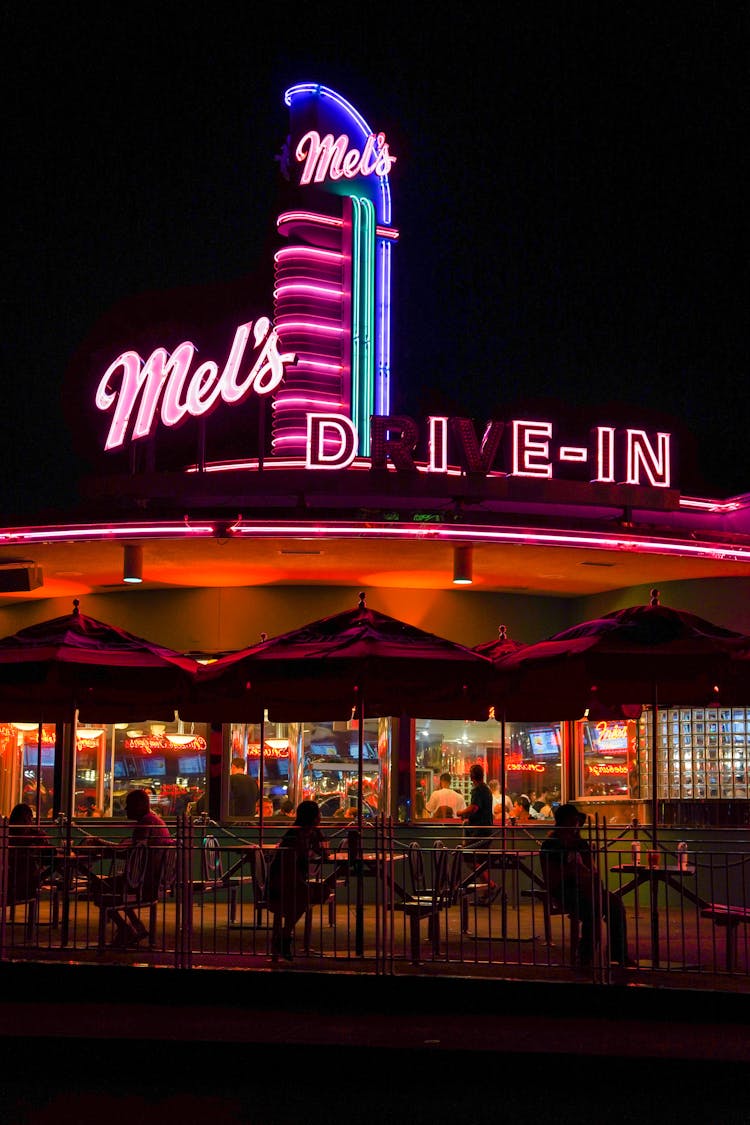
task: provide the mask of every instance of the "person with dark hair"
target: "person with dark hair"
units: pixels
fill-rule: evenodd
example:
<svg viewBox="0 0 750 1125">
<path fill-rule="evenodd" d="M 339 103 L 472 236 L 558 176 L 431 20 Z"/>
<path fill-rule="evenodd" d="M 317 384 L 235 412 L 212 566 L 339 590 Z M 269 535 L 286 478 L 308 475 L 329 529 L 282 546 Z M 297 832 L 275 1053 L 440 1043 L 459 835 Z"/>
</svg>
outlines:
<svg viewBox="0 0 750 1125">
<path fill-rule="evenodd" d="M 628 954 L 626 920 L 621 898 L 605 888 L 598 873 L 589 843 L 581 835 L 580 829 L 586 822 L 586 816 L 572 803 L 559 805 L 554 809 L 555 827 L 541 844 L 540 855 L 542 871 L 549 895 L 569 914 L 581 922 L 581 936 L 579 946 L 579 962 L 582 968 L 592 964 L 599 918 L 604 918 L 608 927 L 609 951 L 610 960 L 624 966 L 634 965 Z"/>
<path fill-rule="evenodd" d="M 473 784 L 469 805 L 457 814 L 471 829 L 465 833 L 465 851 L 477 851 L 484 846 L 487 854 L 474 858 L 474 864 L 477 869 L 477 881 L 487 883 L 487 890 L 481 902 L 488 904 L 493 902 L 498 892 L 498 886 L 490 879 L 489 868 L 489 850 L 491 843 L 493 820 L 493 804 L 492 793 L 489 787 L 484 781 L 484 770 L 480 764 L 475 763 L 471 766 L 469 775 Z"/>
<path fill-rule="evenodd" d="M 293 959 L 292 940 L 295 926 L 308 909 L 327 900 L 335 886 L 335 872 L 326 880 L 319 878 L 320 866 L 327 855 L 327 845 L 319 827 L 321 818 L 318 804 L 311 800 L 304 800 L 297 807 L 294 824 L 288 828 L 278 845 L 269 869 L 268 888 L 269 909 L 274 915 L 272 950 L 274 958 L 281 957 L 289 962 Z"/>
<path fill-rule="evenodd" d="M 240 756 L 232 757 L 229 784 L 229 816 L 248 818 L 255 815 L 259 794 L 259 787 L 257 782 L 246 773 L 246 765 L 244 757 Z"/>
<path fill-rule="evenodd" d="M 50 843 L 47 837 L 34 823 L 34 812 L 28 804 L 20 803 L 13 807 L 9 817 L 9 840 L 7 895 L 8 904 L 27 901 L 35 897 L 40 885 L 44 861 L 51 852 Z M 50 848 L 50 852 L 45 855 L 44 848 Z"/>
<path fill-rule="evenodd" d="M 145 903 L 158 894 L 165 857 L 164 849 L 174 843 L 167 826 L 161 817 L 151 810 L 149 794 L 145 789 L 136 789 L 128 792 L 125 805 L 127 818 L 135 823 L 130 839 L 117 844 L 99 837 L 90 837 L 88 842 L 101 850 L 101 854 L 115 856 L 118 852 L 127 851 L 142 845 L 148 849 L 146 867 L 138 898 Z M 123 948 L 135 945 L 148 935 L 148 931 L 141 921 L 135 908 L 126 906 L 121 909 L 110 909 L 110 916 L 115 924 L 117 935 L 113 945 Z M 124 873 L 103 878 L 90 872 L 88 876 L 94 898 L 99 905 L 120 900 L 126 890 Z"/>
<path fill-rule="evenodd" d="M 440 775 L 438 788 L 433 791 L 426 805 L 426 812 L 432 817 L 451 818 L 458 815 L 467 805 L 463 797 L 458 791 L 451 788 L 452 778 L 450 772 L 445 772 Z"/>
</svg>

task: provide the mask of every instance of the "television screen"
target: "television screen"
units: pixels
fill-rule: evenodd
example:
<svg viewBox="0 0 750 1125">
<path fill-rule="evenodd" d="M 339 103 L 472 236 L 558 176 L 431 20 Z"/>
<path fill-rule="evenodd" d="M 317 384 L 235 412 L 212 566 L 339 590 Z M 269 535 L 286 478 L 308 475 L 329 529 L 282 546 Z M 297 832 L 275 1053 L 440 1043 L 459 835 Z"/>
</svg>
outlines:
<svg viewBox="0 0 750 1125">
<path fill-rule="evenodd" d="M 38 757 L 38 751 L 36 746 L 24 746 L 24 767 L 33 769 L 36 768 Z M 42 747 L 41 763 L 43 767 L 54 767 L 54 747 Z"/>
<path fill-rule="evenodd" d="M 181 756 L 179 760 L 178 773 L 186 775 L 205 774 L 206 762 L 205 755 L 201 754 Z"/>
<path fill-rule="evenodd" d="M 124 762 L 116 759 L 114 765 L 114 778 L 118 780 L 126 780 L 127 775 Z"/>
<path fill-rule="evenodd" d="M 164 776 L 166 773 L 166 761 L 164 756 L 152 756 L 138 760 L 139 776 L 150 777 Z"/>
<path fill-rule="evenodd" d="M 560 739 L 558 730 L 555 728 L 543 728 L 528 731 L 531 744 L 532 752 L 534 756 L 554 756 L 558 757 L 560 754 Z"/>
</svg>

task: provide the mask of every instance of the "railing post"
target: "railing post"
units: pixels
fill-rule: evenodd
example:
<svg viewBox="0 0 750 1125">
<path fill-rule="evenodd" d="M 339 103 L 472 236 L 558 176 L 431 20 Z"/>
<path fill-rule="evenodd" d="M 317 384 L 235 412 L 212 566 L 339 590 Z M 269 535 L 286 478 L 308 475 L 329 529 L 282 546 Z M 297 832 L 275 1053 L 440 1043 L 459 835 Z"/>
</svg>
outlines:
<svg viewBox="0 0 750 1125">
<path fill-rule="evenodd" d="M 7 817 L 1 817 L 0 822 L 0 961 L 5 960 L 6 952 L 6 922 L 8 867 L 8 852 L 9 834 Z"/>
</svg>

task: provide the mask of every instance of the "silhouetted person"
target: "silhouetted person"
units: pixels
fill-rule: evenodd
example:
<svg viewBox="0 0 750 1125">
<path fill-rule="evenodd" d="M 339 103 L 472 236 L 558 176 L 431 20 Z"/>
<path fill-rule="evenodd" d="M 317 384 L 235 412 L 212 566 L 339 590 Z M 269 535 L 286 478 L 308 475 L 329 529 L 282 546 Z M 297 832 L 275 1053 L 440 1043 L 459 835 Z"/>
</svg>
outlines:
<svg viewBox="0 0 750 1125">
<path fill-rule="evenodd" d="M 573 803 L 559 805 L 554 811 L 555 827 L 541 845 L 540 855 L 542 870 L 547 890 L 566 912 L 579 919 L 581 924 L 579 956 L 581 966 L 586 967 L 592 963 L 595 943 L 595 934 L 599 918 L 604 917 L 608 925 L 609 952 L 611 960 L 622 965 L 633 964 L 628 955 L 625 913 L 621 898 L 605 888 L 599 876 L 589 844 L 580 834 L 580 829 L 585 822 L 585 816 Z"/>
<path fill-rule="evenodd" d="M 484 771 L 482 766 L 475 762 L 470 769 L 470 778 L 473 784 L 469 805 L 457 814 L 471 829 L 465 833 L 465 851 L 478 851 L 484 845 L 488 854 L 477 856 L 474 861 L 475 867 L 484 867 L 476 873 L 478 881 L 487 883 L 486 901 L 490 902 L 495 896 L 497 889 L 489 874 L 489 851 L 493 822 L 493 804 L 492 793 L 489 787 L 484 781 Z"/>
<path fill-rule="evenodd" d="M 34 812 L 28 804 L 22 802 L 14 807 L 9 817 L 9 841 L 7 899 L 8 904 L 26 901 L 35 897 L 39 888 L 43 867 L 51 853 L 50 842 L 44 833 L 34 825 Z M 44 848 L 50 848 L 49 852 L 45 853 Z"/>
<path fill-rule="evenodd" d="M 255 815 L 259 794 L 258 783 L 246 773 L 245 759 L 240 756 L 232 757 L 229 784 L 229 815 L 236 817 L 251 817 Z"/>
<path fill-rule="evenodd" d="M 319 827 L 321 818 L 318 803 L 305 799 L 297 808 L 294 824 L 288 828 L 278 845 L 270 866 L 268 884 L 269 909 L 275 915 L 272 947 L 274 956 L 280 956 L 286 960 L 292 960 L 292 937 L 296 924 L 309 907 L 327 900 L 335 884 L 335 873 L 325 880 L 319 879 L 320 864 L 327 854 L 327 846 Z"/>
</svg>

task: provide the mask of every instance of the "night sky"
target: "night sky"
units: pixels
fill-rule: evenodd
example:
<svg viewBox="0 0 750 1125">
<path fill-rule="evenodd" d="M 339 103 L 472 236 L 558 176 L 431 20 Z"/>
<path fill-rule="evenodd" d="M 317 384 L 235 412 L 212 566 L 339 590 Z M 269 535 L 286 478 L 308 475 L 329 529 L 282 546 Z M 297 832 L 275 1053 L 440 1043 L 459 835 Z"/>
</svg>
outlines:
<svg viewBox="0 0 750 1125">
<path fill-rule="evenodd" d="M 743 4 L 465 4 L 443 16 L 424 6 L 214 4 L 190 15 L 187 6 L 19 3 L 4 5 L 5 163 L 11 198 L 6 210 L 2 354 L 4 406 L 0 421 L 5 469 L 0 521 L 23 509 L 70 503 L 78 466 L 67 427 L 78 401 L 69 370 L 82 371 L 81 347 L 111 307 L 140 294 L 206 286 L 205 316 L 221 306 L 215 295 L 247 279 L 266 297 L 260 311 L 271 311 L 270 273 L 280 182 L 275 160 L 288 127 L 282 92 L 294 82 L 316 80 L 341 91 L 388 140 L 398 159 L 392 174 L 395 225 L 401 230 L 394 275 L 394 408 L 418 418 L 440 411 L 477 419 L 520 417 L 521 409 L 584 424 L 618 421 L 672 429 L 680 448 L 679 484 L 688 495 L 726 496 L 750 491 L 748 456 L 747 208 L 739 193 L 747 178 L 748 102 L 748 7 Z"/>
</svg>

